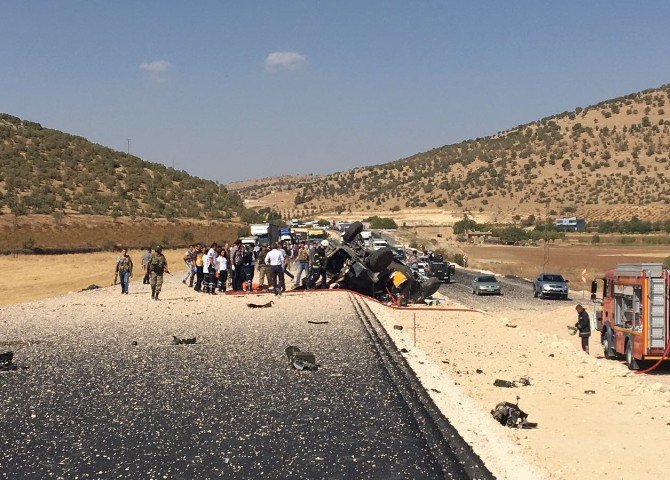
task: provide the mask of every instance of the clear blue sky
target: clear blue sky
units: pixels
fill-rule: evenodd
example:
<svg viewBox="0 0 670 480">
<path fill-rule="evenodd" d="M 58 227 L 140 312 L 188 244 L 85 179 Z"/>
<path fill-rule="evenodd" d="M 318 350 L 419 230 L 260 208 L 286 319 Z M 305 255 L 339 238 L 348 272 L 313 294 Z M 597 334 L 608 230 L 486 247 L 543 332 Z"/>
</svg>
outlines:
<svg viewBox="0 0 670 480">
<path fill-rule="evenodd" d="M 664 1 L 382 1 L 217 1 L 205 2 L 141 1 L 3 1 L 1 10 L 2 46 L 0 50 L 0 110 L 125 151 L 127 138 L 131 138 L 131 153 L 222 182 L 285 173 L 323 173 L 391 161 L 431 148 L 492 133 L 554 113 L 670 82 L 670 2 Z"/>
</svg>

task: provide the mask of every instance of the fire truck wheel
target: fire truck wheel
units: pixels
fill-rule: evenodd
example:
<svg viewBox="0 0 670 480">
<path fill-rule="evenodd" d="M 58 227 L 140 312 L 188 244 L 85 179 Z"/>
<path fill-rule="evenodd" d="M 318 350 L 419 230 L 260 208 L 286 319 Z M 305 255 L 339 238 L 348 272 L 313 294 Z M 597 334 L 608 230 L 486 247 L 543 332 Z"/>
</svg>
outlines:
<svg viewBox="0 0 670 480">
<path fill-rule="evenodd" d="M 639 366 L 633 355 L 632 342 L 627 338 L 625 349 L 625 360 L 627 365 L 630 370 L 638 370 Z"/>
<path fill-rule="evenodd" d="M 615 355 L 613 354 L 610 343 L 609 334 L 608 332 L 603 332 L 603 337 L 602 342 L 604 354 L 604 358 L 609 359 L 614 358 Z"/>
</svg>

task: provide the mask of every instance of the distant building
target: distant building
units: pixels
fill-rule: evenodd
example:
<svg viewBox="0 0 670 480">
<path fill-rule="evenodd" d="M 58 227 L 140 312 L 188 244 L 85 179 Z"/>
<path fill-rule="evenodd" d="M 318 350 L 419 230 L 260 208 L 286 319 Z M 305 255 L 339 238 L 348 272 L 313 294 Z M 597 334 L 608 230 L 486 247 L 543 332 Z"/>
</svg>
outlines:
<svg viewBox="0 0 670 480">
<path fill-rule="evenodd" d="M 473 243 L 478 244 L 482 243 L 492 236 L 492 232 L 488 231 L 466 231 L 465 238 L 468 243 Z"/>
<path fill-rule="evenodd" d="M 583 231 L 586 226 L 586 221 L 582 218 L 574 217 L 558 218 L 554 223 L 554 227 L 559 230 L 566 231 Z"/>
</svg>

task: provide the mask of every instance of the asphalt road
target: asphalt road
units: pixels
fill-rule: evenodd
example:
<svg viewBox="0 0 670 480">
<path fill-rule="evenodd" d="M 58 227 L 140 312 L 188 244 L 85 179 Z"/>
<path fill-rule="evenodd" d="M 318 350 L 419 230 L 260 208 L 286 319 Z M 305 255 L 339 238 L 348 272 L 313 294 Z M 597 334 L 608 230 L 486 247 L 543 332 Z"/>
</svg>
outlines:
<svg viewBox="0 0 670 480">
<path fill-rule="evenodd" d="M 533 298 L 532 283 L 522 278 L 495 275 L 501 284 L 502 295 L 472 295 L 472 281 L 479 272 L 465 269 L 457 266 L 455 275 L 450 284 L 443 284 L 439 291 L 451 299 L 469 307 L 485 311 L 534 310 L 541 310 L 558 302 L 564 302 L 560 300 Z"/>
<path fill-rule="evenodd" d="M 185 299 L 161 301 L 160 319 L 130 317 L 122 301 L 110 306 L 102 293 L 92 292 L 85 304 L 74 304 L 64 309 L 51 303 L 38 309 L 0 311 L 0 323 L 5 323 L 16 338 L 45 338 L 27 346 L 0 334 L 2 348 L 16 350 L 15 362 L 30 369 L 0 374 L 0 478 L 169 478 L 173 479 L 240 478 L 369 478 L 378 479 L 465 478 L 462 471 L 444 472 L 427 443 L 413 414 L 389 375 L 353 307 L 321 300 L 305 310 L 306 299 L 288 296 L 278 300 L 273 308 L 240 311 L 232 322 L 227 308 L 202 307 L 204 296 L 190 303 L 193 314 L 179 317 L 169 310 Z M 315 372 L 300 372 L 290 368 L 283 350 L 290 344 L 315 352 L 321 368 Z M 198 337 L 198 345 L 170 346 L 171 333 L 186 329 Z M 105 317 L 92 321 L 97 302 L 105 302 Z M 17 315 L 34 316 L 27 322 L 13 323 Z M 219 298 L 216 306 L 245 299 Z M 60 310 L 76 321 L 69 323 L 60 321 Z M 321 325 L 309 324 L 307 320 L 330 321 Z"/>
</svg>

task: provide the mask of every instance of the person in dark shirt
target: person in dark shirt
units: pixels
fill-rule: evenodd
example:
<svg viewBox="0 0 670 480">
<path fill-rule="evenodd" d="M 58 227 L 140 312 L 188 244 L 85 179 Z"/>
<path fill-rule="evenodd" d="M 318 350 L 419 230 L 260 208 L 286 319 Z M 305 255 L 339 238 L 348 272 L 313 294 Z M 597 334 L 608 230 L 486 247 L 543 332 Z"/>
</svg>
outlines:
<svg viewBox="0 0 670 480">
<path fill-rule="evenodd" d="M 591 334 L 591 328 L 589 315 L 581 304 L 576 306 L 576 310 L 578 314 L 578 320 L 575 326 L 578 330 L 581 338 L 582 349 L 589 355 L 589 338 Z"/>
</svg>

